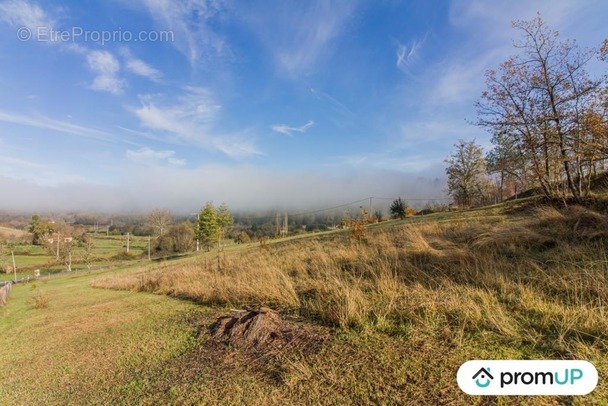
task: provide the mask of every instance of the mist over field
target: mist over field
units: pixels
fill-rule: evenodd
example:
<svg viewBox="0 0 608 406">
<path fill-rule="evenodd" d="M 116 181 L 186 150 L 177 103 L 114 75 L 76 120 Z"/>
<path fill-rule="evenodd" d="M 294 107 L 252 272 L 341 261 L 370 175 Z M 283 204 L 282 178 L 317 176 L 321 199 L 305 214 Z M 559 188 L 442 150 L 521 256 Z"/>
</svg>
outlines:
<svg viewBox="0 0 608 406">
<path fill-rule="evenodd" d="M 207 166 L 192 170 L 174 169 L 150 169 L 129 173 L 123 182 L 112 185 L 78 182 L 53 185 L 40 185 L 33 182 L 0 176 L 0 188 L 10 192 L 2 202 L 1 208 L 5 210 L 33 211 L 73 211 L 86 210 L 106 212 L 130 212 L 147 211 L 156 207 L 168 208 L 177 214 L 187 214 L 198 210 L 207 201 L 226 202 L 231 209 L 242 211 L 278 208 L 289 210 L 303 210 L 324 208 L 370 197 L 417 199 L 444 199 L 445 180 L 441 170 L 420 174 L 375 169 L 357 170 L 349 172 L 299 172 L 287 171 L 279 173 L 248 166 L 233 167 Z"/>
</svg>

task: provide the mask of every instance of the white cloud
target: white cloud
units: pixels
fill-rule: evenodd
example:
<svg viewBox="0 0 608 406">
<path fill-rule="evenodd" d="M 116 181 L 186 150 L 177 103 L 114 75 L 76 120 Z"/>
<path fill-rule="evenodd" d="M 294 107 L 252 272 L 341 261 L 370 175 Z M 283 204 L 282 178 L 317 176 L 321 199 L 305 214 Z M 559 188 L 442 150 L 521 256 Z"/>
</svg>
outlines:
<svg viewBox="0 0 608 406">
<path fill-rule="evenodd" d="M 309 73 L 316 70 L 320 62 L 331 53 L 332 42 L 340 36 L 347 28 L 348 21 L 353 17 L 356 1 L 333 2 L 321 1 L 307 1 L 305 2 L 277 2 L 270 6 L 273 11 L 269 13 L 266 8 L 252 7 L 244 11 L 242 17 L 248 24 L 264 46 L 271 52 L 279 69 L 290 76 L 296 76 Z"/>
<path fill-rule="evenodd" d="M 233 158 L 240 158 L 260 154 L 254 144 L 251 134 L 244 133 L 234 134 L 216 133 L 215 129 L 221 107 L 216 101 L 210 89 L 189 86 L 184 88 L 184 92 L 172 103 L 168 103 L 159 95 L 146 95 L 140 96 L 141 106 L 133 111 L 139 119 L 142 126 L 165 135 L 165 142 L 193 145 L 210 150 L 219 151 Z"/>
<path fill-rule="evenodd" d="M 90 69 L 97 74 L 90 87 L 95 90 L 106 91 L 115 94 L 120 94 L 124 92 L 125 83 L 123 79 L 119 78 L 118 75 L 120 68 L 120 63 L 109 51 L 93 51 L 88 53 L 87 58 L 87 62 Z"/>
<path fill-rule="evenodd" d="M 75 135 L 106 141 L 113 141 L 113 137 L 108 133 L 95 129 L 81 126 L 68 122 L 56 120 L 45 117 L 33 117 L 29 115 L 27 116 L 15 113 L 8 112 L 0 110 L 0 121 L 39 128 Z"/>
<path fill-rule="evenodd" d="M 181 1 L 163 0 L 140 0 L 161 29 L 173 31 L 174 40 L 173 45 L 186 56 L 191 64 L 195 65 L 208 59 L 220 56 L 230 56 L 231 52 L 223 37 L 217 34 L 210 26 L 209 22 L 215 17 L 222 13 L 225 6 L 222 2 L 202 0 L 185 0 Z"/>
<path fill-rule="evenodd" d="M 158 81 L 163 75 L 156 69 L 147 64 L 141 60 L 134 58 L 127 61 L 126 68 L 133 73 L 138 75 L 149 79 L 153 81 Z"/>
<path fill-rule="evenodd" d="M 476 38 L 480 42 L 500 40 L 508 40 L 514 36 L 511 27 L 512 20 L 528 20 L 532 18 L 540 11 L 543 18 L 553 27 L 573 24 L 580 25 L 577 18 L 573 18 L 576 14 L 580 14 L 586 7 L 580 7 L 587 2 L 575 2 L 568 0 L 549 0 L 532 2 L 525 0 L 499 1 L 488 2 L 483 0 L 454 0 L 451 5 L 449 12 L 450 22 L 455 26 L 463 28 L 474 27 L 485 34 Z"/>
<path fill-rule="evenodd" d="M 8 165 L 9 166 L 14 167 L 34 169 L 41 169 L 45 166 L 37 163 L 17 158 L 9 156 L 0 156 L 0 164 Z"/>
<path fill-rule="evenodd" d="M 305 124 L 298 127 L 293 127 L 288 125 L 282 124 L 278 124 L 271 126 L 271 129 L 276 132 L 284 134 L 290 136 L 295 132 L 303 133 L 307 131 L 310 127 L 314 126 L 314 121 L 310 120 Z"/>
<path fill-rule="evenodd" d="M 453 60 L 439 67 L 436 72 L 437 78 L 434 83 L 433 87 L 429 90 L 428 99 L 433 105 L 450 104 L 460 104 L 468 101 L 472 104 L 474 99 L 480 95 L 483 88 L 485 71 L 490 68 L 493 55 L 491 53 L 481 58 L 472 58 L 468 61 L 462 60 Z"/>
<path fill-rule="evenodd" d="M 27 27 L 34 39 L 40 29 L 47 40 L 39 42 L 59 46 L 63 50 L 85 56 L 88 66 L 96 75 L 90 85 L 91 90 L 106 91 L 115 94 L 123 93 L 127 83 L 118 76 L 120 68 L 118 60 L 108 51 L 92 50 L 73 41 L 64 42 L 49 34 L 53 32 L 59 32 L 56 25 L 56 21 L 43 9 L 37 4 L 23 0 L 8 0 L 0 4 L 0 20 L 4 20 L 14 27 Z M 156 75 L 154 70 L 141 61 L 135 59 L 127 62 L 129 70 L 137 74 L 150 77 Z"/>
<path fill-rule="evenodd" d="M 419 53 L 428 35 L 428 31 L 421 40 L 415 39 L 411 41 L 411 45 L 407 45 L 397 42 L 396 57 L 396 67 L 403 72 L 412 75 L 411 69 L 413 64 L 419 59 Z"/>
<path fill-rule="evenodd" d="M 342 114 L 347 116 L 354 117 L 355 115 L 346 105 L 338 100 L 327 93 L 317 89 L 311 87 L 309 90 L 318 100 L 322 100 L 329 101 L 334 109 Z"/>
<path fill-rule="evenodd" d="M 190 138 L 192 135 L 189 128 L 188 129 L 180 119 L 183 114 L 183 110 L 175 106 L 163 108 L 157 107 L 154 102 L 145 97 L 142 100 L 142 106 L 138 109 L 135 112 L 141 123 L 145 127 L 155 130 L 165 131 L 176 134 L 184 138 Z"/>
<path fill-rule="evenodd" d="M 35 33 L 38 27 L 43 27 L 50 28 L 54 26 L 54 20 L 49 17 L 41 7 L 36 4 L 30 3 L 24 0 L 9 0 L 0 3 L 0 19 L 4 20 L 15 27 L 26 26 L 31 32 Z"/>
<path fill-rule="evenodd" d="M 165 163 L 174 166 L 182 166 L 186 164 L 186 161 L 175 157 L 176 152 L 171 150 L 154 150 L 148 147 L 143 147 L 137 150 L 128 150 L 126 154 L 127 158 L 132 161 L 141 164 L 146 164 L 148 165 Z"/>
<path fill-rule="evenodd" d="M 598 41 L 584 42 L 590 35 L 602 38 L 597 32 L 597 27 L 590 28 L 579 21 L 592 20 L 584 16 L 593 12 L 598 13 L 597 7 L 588 7 L 586 2 L 574 2 L 566 0 L 553 0 L 532 2 L 521 0 L 508 1 L 456 0 L 451 3 L 449 14 L 449 20 L 463 39 L 453 45 L 451 52 L 445 55 L 444 60 L 428 73 L 432 85 L 427 101 L 434 105 L 468 103 L 472 104 L 484 88 L 484 73 L 489 69 L 494 69 L 511 55 L 519 52 L 513 46 L 513 41 L 521 37 L 521 32 L 512 28 L 512 20 L 531 20 L 539 11 L 544 21 L 553 29 L 560 31 L 560 39 L 575 38 L 585 46 L 596 46 Z"/>
<path fill-rule="evenodd" d="M 130 72 L 137 75 L 148 79 L 152 81 L 157 82 L 162 78 L 162 73 L 158 70 L 142 60 L 135 57 L 132 54 L 126 47 L 120 51 L 125 61 L 125 68 Z"/>
<path fill-rule="evenodd" d="M 204 136 L 216 117 L 222 106 L 216 103 L 210 90 L 198 87 L 186 87 L 183 94 L 179 96 L 176 103 L 166 103 L 159 107 L 159 98 L 152 95 L 144 95 L 140 97 L 142 106 L 134 111 L 140 120 L 142 125 L 150 129 L 169 132 L 174 134 L 184 141 L 193 141 Z"/>
</svg>

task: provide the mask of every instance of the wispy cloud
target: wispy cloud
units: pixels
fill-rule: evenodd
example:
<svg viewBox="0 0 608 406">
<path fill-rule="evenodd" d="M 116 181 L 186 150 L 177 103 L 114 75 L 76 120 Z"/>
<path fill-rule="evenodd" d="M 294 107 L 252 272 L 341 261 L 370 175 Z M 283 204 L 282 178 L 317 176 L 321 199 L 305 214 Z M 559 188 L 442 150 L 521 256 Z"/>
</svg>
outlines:
<svg viewBox="0 0 608 406">
<path fill-rule="evenodd" d="M 128 133 L 132 134 L 152 140 L 159 142 L 163 141 L 162 137 L 156 136 L 147 132 L 141 131 L 136 130 L 122 126 L 115 126 L 118 128 Z"/>
<path fill-rule="evenodd" d="M 297 76 L 315 71 L 318 67 L 319 62 L 330 54 L 332 42 L 340 36 L 347 28 L 348 21 L 352 18 L 357 2 L 353 1 L 336 2 L 320 1 L 307 1 L 305 2 L 277 2 L 272 5 L 273 12 L 269 13 L 266 9 L 258 8 L 250 8 L 244 14 L 243 18 L 252 29 L 263 45 L 271 52 L 279 70 L 291 76 Z"/>
<path fill-rule="evenodd" d="M 172 166 L 183 166 L 187 163 L 184 159 L 176 158 L 176 152 L 172 150 L 154 150 L 148 147 L 143 147 L 137 150 L 129 150 L 125 153 L 128 159 L 136 163 L 149 165 L 168 164 Z"/>
<path fill-rule="evenodd" d="M 86 137 L 104 141 L 115 142 L 110 134 L 96 129 L 80 126 L 69 122 L 61 121 L 45 117 L 32 117 L 0 110 L 0 121 L 5 122 L 33 127 L 45 129 L 74 135 Z"/>
<path fill-rule="evenodd" d="M 52 27 L 55 25 L 55 21 L 38 5 L 24 0 L 10 0 L 0 3 L 0 19 L 5 21 L 15 27 L 20 26 L 27 27 L 31 32 L 35 32 L 40 27 Z"/>
<path fill-rule="evenodd" d="M 201 0 L 185 0 L 181 1 L 161 0 L 140 0 L 159 27 L 164 30 L 172 30 L 175 40 L 172 44 L 187 57 L 191 65 L 195 65 L 209 57 L 228 56 L 232 54 L 224 38 L 213 30 L 210 25 L 211 21 L 222 13 L 225 7 L 224 2 Z"/>
<path fill-rule="evenodd" d="M 166 142 L 193 145 L 207 149 L 219 151 L 231 157 L 238 158 L 260 154 L 253 142 L 252 137 L 247 134 L 218 134 L 214 131 L 222 105 L 217 103 L 211 91 L 206 88 L 189 86 L 184 88 L 182 93 L 175 102 L 169 103 L 157 95 L 140 95 L 141 106 L 133 110 L 134 114 L 139 118 L 141 125 L 155 132 L 154 136 L 163 135 Z"/>
<path fill-rule="evenodd" d="M 117 95 L 123 93 L 126 85 L 125 81 L 119 77 L 120 64 L 111 52 L 107 51 L 92 50 L 76 43 L 59 41 L 53 36 L 49 36 L 49 40 L 40 42 L 51 45 L 58 46 L 63 50 L 85 56 L 88 68 L 96 75 L 89 87 L 94 90 L 110 92 Z M 58 32 L 55 19 L 50 16 L 45 10 L 35 3 L 24 0 L 8 0 L 0 4 L 0 18 L 16 28 L 26 27 L 35 36 L 40 28 L 48 32 Z M 137 68 L 142 69 L 141 63 Z"/>
<path fill-rule="evenodd" d="M 9 156 L 0 156 L 0 164 L 5 164 L 11 167 L 16 167 L 30 169 L 41 169 L 45 167 L 44 165 L 37 163 L 17 158 Z"/>
<path fill-rule="evenodd" d="M 121 52 L 121 53 L 125 61 L 125 67 L 127 71 L 155 82 L 159 82 L 162 77 L 162 73 L 158 70 L 142 60 L 135 57 L 133 55 L 126 47 Z"/>
<path fill-rule="evenodd" d="M 92 51 L 87 56 L 87 62 L 90 69 L 97 74 L 90 86 L 93 90 L 106 91 L 115 94 L 120 94 L 124 92 L 125 83 L 123 79 L 119 78 L 118 75 L 120 68 L 120 63 L 109 51 Z"/>
<path fill-rule="evenodd" d="M 198 87 L 185 87 L 183 93 L 175 103 L 163 103 L 158 96 L 144 95 L 139 98 L 143 106 L 135 110 L 135 114 L 140 120 L 143 126 L 153 130 L 172 133 L 184 141 L 193 141 L 204 138 L 221 107 L 214 99 L 210 89 Z"/>
<path fill-rule="evenodd" d="M 398 41 L 396 49 L 396 67 L 403 72 L 413 76 L 412 70 L 412 66 L 419 58 L 419 52 L 427 38 L 428 33 L 420 40 L 416 39 L 412 40 L 410 45 L 405 45 Z"/>
<path fill-rule="evenodd" d="M 468 101 L 472 102 L 481 92 L 483 85 L 483 79 L 485 70 L 489 68 L 488 61 L 486 58 L 478 59 L 472 59 L 468 61 L 460 60 L 453 60 L 442 66 L 437 74 L 438 77 L 428 94 L 428 99 L 433 105 L 454 104 L 464 103 Z"/>
<path fill-rule="evenodd" d="M 345 115 L 354 116 L 354 113 L 344 104 L 333 97 L 327 93 L 317 89 L 310 87 L 310 91 L 317 99 L 329 101 L 335 109 Z"/>
<path fill-rule="evenodd" d="M 314 125 L 314 121 L 310 120 L 307 123 L 301 126 L 297 127 L 290 126 L 285 124 L 278 124 L 271 126 L 271 129 L 276 132 L 291 136 L 294 132 L 303 133 L 305 132 Z"/>
</svg>

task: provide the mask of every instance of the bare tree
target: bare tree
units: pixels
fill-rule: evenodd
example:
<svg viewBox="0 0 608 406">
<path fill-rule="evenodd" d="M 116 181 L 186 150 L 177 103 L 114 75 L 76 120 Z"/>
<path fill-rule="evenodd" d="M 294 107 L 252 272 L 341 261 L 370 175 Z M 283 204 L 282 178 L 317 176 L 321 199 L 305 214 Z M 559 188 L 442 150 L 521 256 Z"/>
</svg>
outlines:
<svg viewBox="0 0 608 406">
<path fill-rule="evenodd" d="M 94 259 L 94 254 L 96 246 L 94 239 L 90 235 L 86 234 L 82 234 L 82 236 L 78 240 L 78 245 L 80 249 L 80 260 L 88 267 L 86 268 L 90 270 L 93 262 L 95 258 Z"/>
<path fill-rule="evenodd" d="M 155 209 L 148 214 L 146 223 L 154 230 L 155 235 L 162 237 L 172 223 L 173 221 L 173 217 L 170 211 L 166 209 Z"/>
<path fill-rule="evenodd" d="M 500 66 L 497 71 L 491 70 L 486 73 L 487 89 L 477 103 L 478 123 L 500 137 L 507 137 L 529 162 L 537 181 L 547 196 L 566 196 L 567 191 L 578 201 L 589 192 L 584 181 L 592 167 L 594 143 L 588 138 L 594 135 L 584 131 L 583 124 L 584 118 L 597 102 L 605 78 L 591 79 L 585 70 L 586 64 L 597 54 L 597 50 L 581 51 L 573 41 L 558 41 L 558 33 L 549 29 L 539 15 L 531 21 L 514 21 L 513 26 L 522 32 L 522 40 L 514 44 L 521 53 L 511 57 Z M 563 180 L 567 187 L 562 187 Z"/>
<path fill-rule="evenodd" d="M 43 246 L 49 255 L 54 255 L 57 262 L 65 266 L 67 271 L 72 271 L 72 260 L 73 248 L 75 244 L 74 237 L 74 232 L 73 228 L 67 225 L 61 225 L 55 233 L 47 237 L 43 242 Z"/>
</svg>

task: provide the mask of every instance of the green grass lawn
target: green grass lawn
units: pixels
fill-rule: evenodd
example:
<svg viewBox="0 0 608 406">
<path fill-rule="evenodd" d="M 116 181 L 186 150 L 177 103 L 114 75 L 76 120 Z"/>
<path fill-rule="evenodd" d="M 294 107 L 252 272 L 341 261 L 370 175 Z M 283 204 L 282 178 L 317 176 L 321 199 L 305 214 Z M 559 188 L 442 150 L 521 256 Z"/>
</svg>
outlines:
<svg viewBox="0 0 608 406">
<path fill-rule="evenodd" d="M 92 274 L 69 275 L 29 284 L 15 285 L 6 306 L 0 309 L 0 340 L 2 351 L 3 378 L 0 387 L 0 404 L 105 404 L 119 402 L 133 405 L 141 395 L 141 387 L 133 371 L 154 368 L 192 348 L 195 341 L 195 331 L 186 318 L 187 314 L 205 311 L 189 303 L 157 295 L 94 289 L 90 287 L 91 279 L 99 276 L 100 271 Z M 35 308 L 37 303 L 48 301 L 45 307 Z"/>
<path fill-rule="evenodd" d="M 40 269 L 42 274 L 59 272 L 66 269 L 65 265 L 57 263 L 54 253 L 47 252 L 44 247 L 28 244 L 19 244 L 14 247 L 15 262 L 17 269 L 17 278 L 20 279 L 28 276 L 33 277 L 35 269 Z M 94 248 L 92 252 L 92 256 L 93 260 L 91 265 L 96 267 L 103 266 L 115 256 L 126 252 L 126 237 L 122 236 L 107 236 L 103 234 L 91 234 L 94 240 Z M 129 246 L 129 254 L 136 258 L 147 252 L 148 248 L 148 237 L 143 237 L 131 236 Z M 72 256 L 72 269 L 79 269 L 86 268 L 86 263 L 82 260 L 83 256 L 84 248 L 74 245 Z M 12 267 L 12 257 L 9 251 L 6 251 L 0 261 L 3 265 Z M 14 277 L 12 270 L 9 274 L 0 274 L 0 280 L 12 280 Z"/>
</svg>

